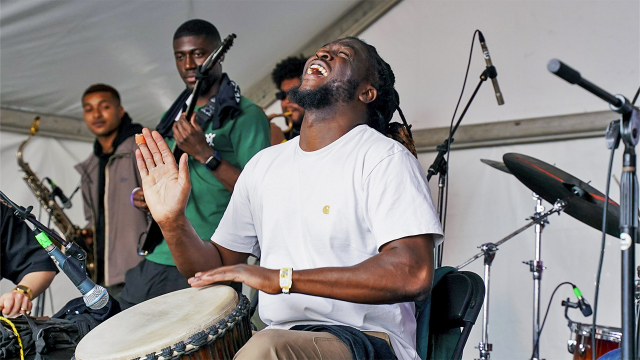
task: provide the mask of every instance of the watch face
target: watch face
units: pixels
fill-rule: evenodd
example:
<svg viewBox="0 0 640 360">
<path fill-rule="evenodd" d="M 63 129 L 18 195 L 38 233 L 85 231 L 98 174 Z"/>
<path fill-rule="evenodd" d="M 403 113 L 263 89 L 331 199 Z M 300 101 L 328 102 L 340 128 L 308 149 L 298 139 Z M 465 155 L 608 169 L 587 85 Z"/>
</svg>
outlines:
<svg viewBox="0 0 640 360">
<path fill-rule="evenodd" d="M 211 170 L 213 171 L 214 170 L 219 166 L 220 162 L 220 161 L 216 156 L 212 156 L 206 163 L 205 166 Z"/>
</svg>

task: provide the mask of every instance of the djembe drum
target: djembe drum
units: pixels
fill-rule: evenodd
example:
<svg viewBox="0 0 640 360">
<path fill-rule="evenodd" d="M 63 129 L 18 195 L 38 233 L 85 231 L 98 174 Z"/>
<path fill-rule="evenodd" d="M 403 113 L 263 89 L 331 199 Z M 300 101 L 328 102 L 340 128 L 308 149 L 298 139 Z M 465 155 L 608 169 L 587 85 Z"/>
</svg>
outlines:
<svg viewBox="0 0 640 360">
<path fill-rule="evenodd" d="M 76 348 L 75 360 L 107 360 L 155 359 L 231 360 L 235 354 L 251 337 L 249 313 L 249 301 L 245 296 L 239 295 L 231 287 L 220 285 L 206 287 L 185 289 L 154 298 L 124 311 L 101 324 L 84 337 Z"/>
</svg>

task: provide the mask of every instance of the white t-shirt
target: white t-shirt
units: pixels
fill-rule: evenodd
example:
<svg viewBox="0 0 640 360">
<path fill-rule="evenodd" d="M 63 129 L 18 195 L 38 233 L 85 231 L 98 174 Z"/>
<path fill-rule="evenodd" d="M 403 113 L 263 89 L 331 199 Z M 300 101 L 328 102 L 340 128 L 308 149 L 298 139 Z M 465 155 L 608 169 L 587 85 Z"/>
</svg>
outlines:
<svg viewBox="0 0 640 360">
<path fill-rule="evenodd" d="M 260 257 L 261 266 L 272 269 L 292 267 L 294 271 L 324 267 L 343 267 L 355 265 L 378 254 L 381 246 L 391 241 L 408 236 L 423 234 L 435 234 L 436 244 L 442 241 L 442 230 L 434 208 L 425 175 L 417 160 L 400 144 L 365 125 L 360 125 L 329 145 L 317 151 L 305 152 L 299 146 L 299 137 L 282 144 L 266 148 L 252 158 L 242 172 L 235 186 L 231 200 L 219 225 L 211 240 L 228 249 Z M 270 295 L 259 292 L 259 310 L 262 320 L 271 328 L 287 329 L 299 324 L 324 324 L 347 325 L 363 331 L 382 331 L 390 335 L 394 350 L 399 359 L 419 359 L 415 350 L 416 325 L 413 302 L 387 305 L 368 305 L 294 293 L 290 295 Z"/>
</svg>

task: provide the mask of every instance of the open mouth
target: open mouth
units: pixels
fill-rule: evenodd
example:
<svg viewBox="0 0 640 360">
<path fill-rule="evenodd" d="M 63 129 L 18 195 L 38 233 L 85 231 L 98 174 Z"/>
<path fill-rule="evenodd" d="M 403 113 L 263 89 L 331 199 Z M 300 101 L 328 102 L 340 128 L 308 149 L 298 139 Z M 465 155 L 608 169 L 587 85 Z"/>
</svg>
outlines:
<svg viewBox="0 0 640 360">
<path fill-rule="evenodd" d="M 329 74 L 328 73 L 327 69 L 322 66 L 317 64 L 312 64 L 314 65 L 310 65 L 307 71 L 307 74 L 321 76 L 325 77 Z"/>
</svg>

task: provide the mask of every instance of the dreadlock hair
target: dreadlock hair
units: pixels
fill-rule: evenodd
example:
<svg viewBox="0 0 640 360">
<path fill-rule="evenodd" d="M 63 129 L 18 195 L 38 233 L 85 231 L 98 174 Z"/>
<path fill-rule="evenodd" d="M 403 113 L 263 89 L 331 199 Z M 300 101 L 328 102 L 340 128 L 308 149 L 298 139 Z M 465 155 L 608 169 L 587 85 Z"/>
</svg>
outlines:
<svg viewBox="0 0 640 360">
<path fill-rule="evenodd" d="M 117 101 L 119 105 L 121 101 L 120 96 L 117 90 L 111 86 L 104 84 L 100 83 L 98 84 L 94 84 L 90 86 L 86 89 L 82 95 L 81 99 L 84 100 L 84 99 L 88 94 L 100 92 L 106 92 L 110 93 Z"/>
<path fill-rule="evenodd" d="M 377 96 L 375 100 L 367 105 L 368 119 L 367 124 L 371 127 L 385 135 L 390 132 L 390 122 L 395 111 L 398 110 L 405 126 L 410 129 L 399 107 L 399 95 L 394 87 L 395 81 L 395 76 L 389 64 L 382 59 L 374 46 L 370 45 L 361 39 L 354 37 L 347 37 L 351 39 L 358 41 L 366 48 L 367 52 L 366 57 L 369 63 L 369 67 L 368 80 L 377 91 Z"/>
<path fill-rule="evenodd" d="M 200 19 L 193 19 L 184 23 L 178 27 L 174 34 L 173 40 L 188 36 L 199 36 L 204 35 L 208 39 L 217 44 L 221 44 L 221 38 L 219 33 L 217 29 L 214 25 L 207 21 Z"/>
<path fill-rule="evenodd" d="M 292 56 L 285 59 L 278 63 L 274 68 L 271 75 L 273 81 L 279 90 L 283 81 L 294 78 L 301 78 L 307 59 L 301 55 L 296 57 Z"/>
</svg>

